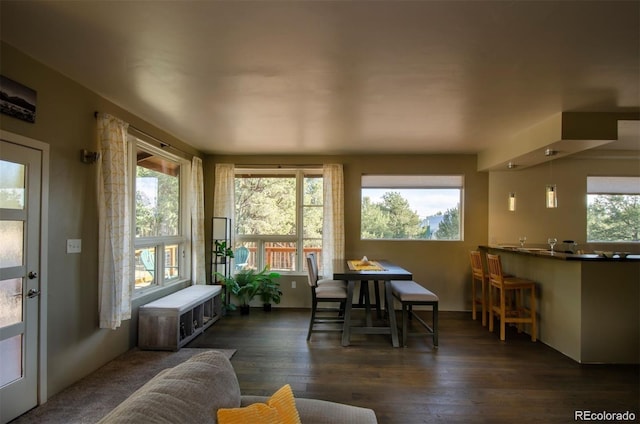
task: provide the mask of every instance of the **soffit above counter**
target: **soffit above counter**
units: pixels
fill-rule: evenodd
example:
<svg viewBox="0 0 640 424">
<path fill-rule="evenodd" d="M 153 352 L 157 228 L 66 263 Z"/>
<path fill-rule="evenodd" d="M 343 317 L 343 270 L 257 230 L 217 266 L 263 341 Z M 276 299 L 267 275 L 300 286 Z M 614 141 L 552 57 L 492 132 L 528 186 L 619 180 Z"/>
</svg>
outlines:
<svg viewBox="0 0 640 424">
<path fill-rule="evenodd" d="M 478 155 L 478 171 L 502 171 L 510 169 L 522 169 L 567 156 L 578 156 L 590 158 L 633 157 L 640 157 L 640 113 L 563 112 L 554 115 L 542 122 L 524 130 L 497 147 L 486 150 Z M 545 153 L 549 149 L 555 153 L 550 156 Z"/>
</svg>

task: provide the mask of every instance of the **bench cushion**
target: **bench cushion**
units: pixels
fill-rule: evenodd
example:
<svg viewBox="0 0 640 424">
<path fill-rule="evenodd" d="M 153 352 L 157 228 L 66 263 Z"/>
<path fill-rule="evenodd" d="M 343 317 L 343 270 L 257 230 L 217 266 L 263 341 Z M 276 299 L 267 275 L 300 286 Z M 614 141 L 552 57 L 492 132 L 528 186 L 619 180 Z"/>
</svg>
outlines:
<svg viewBox="0 0 640 424">
<path fill-rule="evenodd" d="M 174 310 L 179 312 L 183 312 L 191 308 L 205 300 L 214 296 L 221 294 L 222 290 L 222 285 L 193 285 L 161 298 L 141 306 L 140 308 L 149 310 L 156 309 L 161 309 Z"/>
<path fill-rule="evenodd" d="M 437 295 L 422 286 L 414 281 L 391 280 L 392 294 L 402 302 L 436 302 L 439 300 Z"/>
<path fill-rule="evenodd" d="M 347 297 L 347 292 L 346 288 L 332 285 L 324 285 L 316 287 L 315 292 L 317 298 L 326 299 L 334 299 L 332 298 L 341 299 Z"/>
</svg>

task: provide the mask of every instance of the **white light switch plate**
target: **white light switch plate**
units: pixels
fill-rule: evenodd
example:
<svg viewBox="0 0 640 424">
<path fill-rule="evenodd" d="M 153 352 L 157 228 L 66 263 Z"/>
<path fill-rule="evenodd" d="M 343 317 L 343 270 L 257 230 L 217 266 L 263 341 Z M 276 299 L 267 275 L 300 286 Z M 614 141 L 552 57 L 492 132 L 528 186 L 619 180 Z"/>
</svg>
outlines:
<svg viewBox="0 0 640 424">
<path fill-rule="evenodd" d="M 82 248 L 81 243 L 81 239 L 68 239 L 67 242 L 67 253 L 81 253 Z"/>
</svg>

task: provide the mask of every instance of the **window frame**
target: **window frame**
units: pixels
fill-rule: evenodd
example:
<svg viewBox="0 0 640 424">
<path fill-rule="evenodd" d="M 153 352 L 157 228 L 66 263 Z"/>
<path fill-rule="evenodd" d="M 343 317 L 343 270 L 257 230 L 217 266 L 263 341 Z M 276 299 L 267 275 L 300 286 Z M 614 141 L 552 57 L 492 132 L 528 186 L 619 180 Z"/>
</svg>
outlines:
<svg viewBox="0 0 640 424">
<path fill-rule="evenodd" d="M 162 289 L 181 284 L 191 279 L 191 243 L 190 228 L 191 222 L 188 196 L 191 163 L 187 159 L 169 152 L 129 132 L 128 136 L 129 172 L 129 183 L 131 207 L 131 260 L 132 278 L 131 282 L 132 290 L 132 300 Z M 136 237 L 136 208 L 137 150 L 141 150 L 168 161 L 177 163 L 179 167 L 179 213 L 178 224 L 179 234 L 170 236 L 144 237 Z M 154 283 L 144 287 L 136 287 L 135 264 L 136 249 L 154 248 Z M 171 278 L 165 278 L 165 262 L 166 248 L 177 244 L 178 276 Z"/>
<path fill-rule="evenodd" d="M 589 213 L 590 209 L 589 196 L 613 196 L 617 195 L 640 196 L 640 176 L 587 175 L 586 180 L 586 196 L 585 200 L 586 212 L 585 219 L 586 221 L 585 236 L 586 243 L 601 244 L 605 243 L 610 244 L 639 244 L 640 240 L 598 240 L 590 239 L 589 225 L 590 217 Z"/>
<path fill-rule="evenodd" d="M 457 242 L 464 241 L 464 200 L 465 178 L 464 174 L 412 174 L 404 175 L 394 174 L 390 175 L 384 174 L 361 174 L 360 195 L 361 202 L 360 209 L 360 240 L 365 241 L 410 241 L 433 242 Z M 458 208 L 459 222 L 459 238 L 455 239 L 409 238 L 364 238 L 362 232 L 362 201 L 364 189 L 379 189 L 388 191 L 413 189 L 420 190 L 459 190 Z M 428 219 L 427 215 L 422 219 Z"/>
<path fill-rule="evenodd" d="M 266 263 L 265 252 L 265 244 L 271 242 L 292 242 L 296 244 L 295 270 L 276 270 L 279 274 L 288 275 L 298 275 L 306 272 L 306 264 L 304 252 L 305 240 L 319 240 L 322 247 L 322 238 L 306 238 L 304 232 L 304 208 L 311 206 L 323 208 L 323 204 L 319 205 L 304 205 L 304 185 L 306 177 L 324 178 L 321 166 L 291 167 L 280 167 L 276 169 L 259 168 L 248 166 L 240 167 L 236 166 L 234 172 L 234 180 L 240 175 L 249 174 L 256 177 L 266 177 L 280 175 L 291 175 L 295 177 L 296 192 L 295 197 L 295 203 L 296 222 L 294 235 L 268 235 L 264 234 L 248 235 L 237 234 L 236 227 L 237 219 L 234 223 L 233 232 L 234 248 L 245 243 L 254 243 L 256 248 L 255 261 L 256 268 L 263 269 Z"/>
</svg>

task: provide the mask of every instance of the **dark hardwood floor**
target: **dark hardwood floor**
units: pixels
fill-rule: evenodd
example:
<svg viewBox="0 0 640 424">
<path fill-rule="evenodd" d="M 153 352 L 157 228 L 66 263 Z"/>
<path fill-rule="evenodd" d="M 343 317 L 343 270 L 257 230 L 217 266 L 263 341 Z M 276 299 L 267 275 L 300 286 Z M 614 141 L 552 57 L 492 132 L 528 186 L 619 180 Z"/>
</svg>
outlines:
<svg viewBox="0 0 640 424">
<path fill-rule="evenodd" d="M 232 359 L 243 394 L 270 395 L 287 382 L 291 385 L 295 396 L 322 399 L 373 408 L 380 424 L 447 423 L 565 423 L 574 422 L 574 411 L 611 412 L 633 412 L 637 423 L 640 416 L 640 368 L 636 365 L 581 365 L 540 342 L 532 343 L 529 336 L 509 329 L 506 342 L 500 342 L 497 332 L 491 333 L 477 321 L 471 320 L 470 313 L 454 312 L 440 312 L 440 347 L 433 350 L 430 337 L 411 337 L 407 348 L 393 348 L 387 335 L 353 335 L 351 347 L 340 347 L 340 333 L 314 333 L 310 342 L 305 341 L 310 310 L 290 309 L 274 309 L 271 313 L 252 308 L 250 316 L 240 316 L 235 312 L 224 317 L 186 347 L 236 348 L 237 352 Z"/>
</svg>

